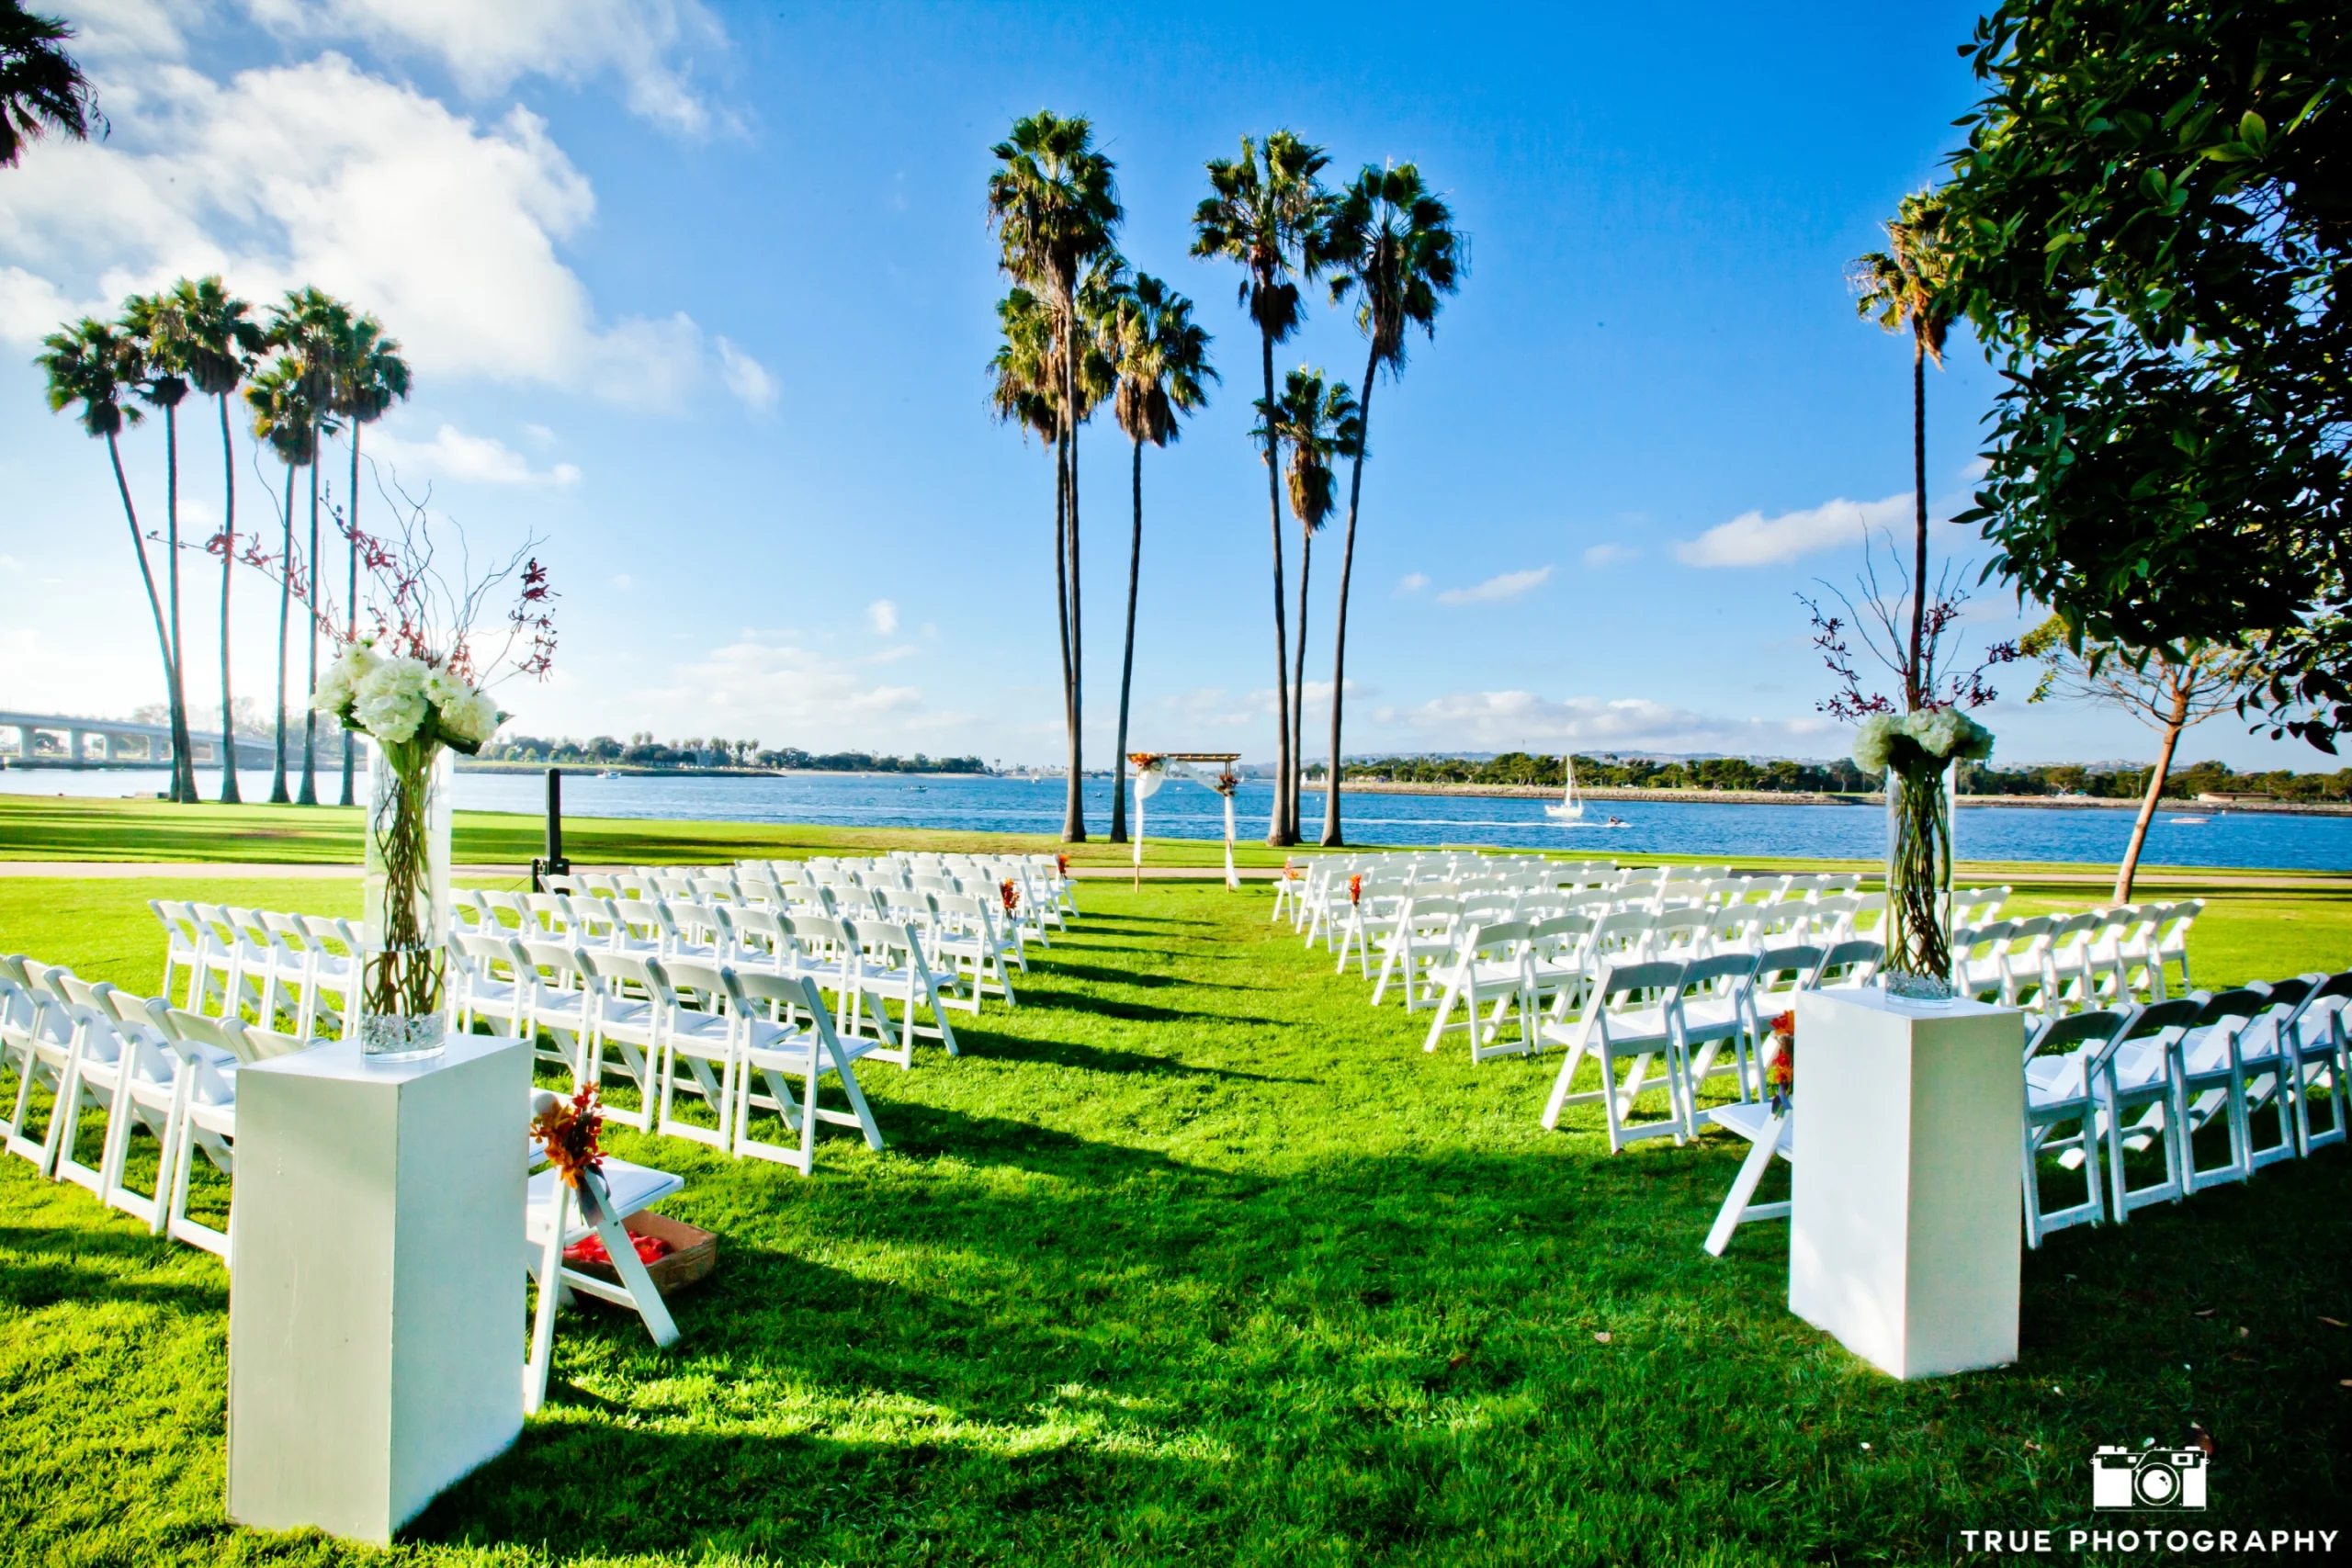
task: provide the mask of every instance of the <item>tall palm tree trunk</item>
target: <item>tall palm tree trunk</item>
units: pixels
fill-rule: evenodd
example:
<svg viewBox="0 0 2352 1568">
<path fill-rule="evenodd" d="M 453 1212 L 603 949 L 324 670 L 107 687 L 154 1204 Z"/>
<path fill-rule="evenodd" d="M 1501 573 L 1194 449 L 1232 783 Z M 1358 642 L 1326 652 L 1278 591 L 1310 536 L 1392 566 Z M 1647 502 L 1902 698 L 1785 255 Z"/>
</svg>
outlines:
<svg viewBox="0 0 2352 1568">
<path fill-rule="evenodd" d="M 198 802 L 193 751 L 185 693 L 177 522 L 176 403 L 165 404 L 167 456 L 167 570 L 171 656 L 171 689 L 169 694 L 169 719 L 174 756 L 171 792 L 174 801 L 191 805 Z"/>
<path fill-rule="evenodd" d="M 287 487 L 284 504 L 283 553 L 280 563 L 281 593 L 277 646 L 277 680 L 276 750 L 271 804 L 291 804 L 288 783 L 287 750 L 288 739 L 287 684 L 289 629 L 293 535 L 293 505 L 296 466 L 289 461 L 287 468 Z"/>
<path fill-rule="evenodd" d="M 1304 766 L 1303 739 L 1304 669 L 1308 636 L 1308 595 L 1312 536 L 1302 523 L 1302 542 L 1298 587 L 1298 607 L 1289 719 L 1292 770 L 1289 777 L 1290 801 L 1289 809 L 1295 842 L 1303 818 L 1298 781 Z"/>
<path fill-rule="evenodd" d="M 1341 822 L 1340 781 L 1342 749 L 1342 709 L 1348 609 L 1363 461 L 1368 446 L 1369 408 L 1380 356 L 1376 344 L 1368 357 L 1359 405 L 1360 434 L 1353 464 L 1336 613 L 1329 773 L 1325 792 L 1325 818 L 1320 842 L 1326 847 L 1340 847 L 1344 841 Z"/>
<path fill-rule="evenodd" d="M 1261 367 L 1265 390 L 1266 466 L 1269 486 L 1272 561 L 1272 600 L 1277 648 L 1277 726 L 1276 784 L 1267 843 L 1283 848 L 1296 843 L 1295 824 L 1289 812 L 1295 764 L 1289 750 L 1288 636 L 1285 622 L 1280 464 L 1273 416 L 1274 396 L 1272 359 L 1272 333 L 1261 328 Z"/>
<path fill-rule="evenodd" d="M 225 502 L 220 604 L 221 757 L 221 803 L 242 804 L 237 774 L 238 759 L 236 752 L 231 684 L 231 589 L 235 554 L 235 497 L 233 447 L 228 412 L 228 395 L 224 392 L 218 399 L 224 461 Z"/>
<path fill-rule="evenodd" d="M 356 641 L 357 507 L 362 423 L 356 419 L 351 423 L 351 479 L 347 500 L 346 527 L 348 534 L 346 641 Z M 340 806 L 350 807 L 356 805 L 355 785 L 356 747 L 354 735 L 347 728 L 343 730 Z"/>
<path fill-rule="evenodd" d="M 316 608 L 320 578 L 319 491 L 319 464 L 315 456 L 310 467 L 310 505 L 309 550 L 305 567 L 309 592 L 306 604 L 308 658 L 304 711 L 304 753 L 298 805 L 316 806 L 316 739 L 317 715 L 308 700 L 308 694 L 316 689 L 318 674 L 318 634 Z"/>
<path fill-rule="evenodd" d="M 1055 576 L 1066 733 L 1075 737 L 1076 716 L 1068 572 L 1069 559 L 1066 538 L 1068 525 L 1069 474 L 1064 446 L 1068 438 L 1066 431 L 1056 435 Z M 1069 806 L 1066 796 L 1066 818 L 1062 836 L 1069 840 L 1071 829 Z M 1075 756 L 1074 739 L 1070 750 Z"/>
<path fill-rule="evenodd" d="M 1142 437 L 1136 436 L 1133 443 L 1132 469 L 1133 525 L 1115 750 L 1114 759 L 1114 787 L 1111 811 L 1110 841 L 1123 843 L 1128 841 L 1126 820 L 1126 766 L 1132 673 L 1143 513 L 1141 479 Z"/>
<path fill-rule="evenodd" d="M 2176 688 L 2173 711 L 2164 728 L 2160 751 L 2118 872 L 2113 902 L 2120 904 L 2131 901 L 2137 867 L 2149 827 L 2159 804 L 2181 732 L 2186 727 L 2188 704 L 2187 690 Z"/>
<path fill-rule="evenodd" d="M 111 431 L 107 437 L 110 460 L 139 563 L 153 621 L 168 693 L 177 678 L 163 605 L 139 528 L 134 505 L 120 460 L 118 439 Z M 83 760 L 78 753 L 71 760 L 77 764 Z"/>
<path fill-rule="evenodd" d="M 1082 752 L 1082 605 L 1080 574 L 1079 477 L 1077 426 L 1077 338 L 1075 300 L 1068 302 L 1064 337 L 1064 414 L 1068 496 L 1068 530 L 1067 542 L 1069 662 L 1069 666 L 1068 779 L 1063 840 L 1083 843 L 1087 837 L 1084 814 Z"/>
<path fill-rule="evenodd" d="M 1924 607 L 1928 588 L 1928 513 L 1924 421 L 1924 340 L 1915 337 L 1914 386 L 1915 502 L 1916 538 L 1909 667 L 1906 680 L 1908 708 L 1917 710 L 1928 698 L 1928 673 L 1922 667 L 1924 649 Z"/>
</svg>

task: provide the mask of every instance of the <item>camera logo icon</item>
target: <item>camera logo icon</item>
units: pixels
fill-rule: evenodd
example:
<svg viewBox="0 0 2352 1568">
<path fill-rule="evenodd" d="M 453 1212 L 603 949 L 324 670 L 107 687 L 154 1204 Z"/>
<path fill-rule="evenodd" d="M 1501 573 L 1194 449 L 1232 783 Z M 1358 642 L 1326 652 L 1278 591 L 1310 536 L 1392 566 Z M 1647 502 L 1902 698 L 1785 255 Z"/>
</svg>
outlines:
<svg viewBox="0 0 2352 1568">
<path fill-rule="evenodd" d="M 2100 1446 L 2092 1458 L 2093 1509 L 2109 1511 L 2201 1510 L 2207 1506 L 2207 1455 L 2198 1449 L 2172 1450 L 2152 1448 L 2135 1450 L 2117 1446 Z"/>
</svg>

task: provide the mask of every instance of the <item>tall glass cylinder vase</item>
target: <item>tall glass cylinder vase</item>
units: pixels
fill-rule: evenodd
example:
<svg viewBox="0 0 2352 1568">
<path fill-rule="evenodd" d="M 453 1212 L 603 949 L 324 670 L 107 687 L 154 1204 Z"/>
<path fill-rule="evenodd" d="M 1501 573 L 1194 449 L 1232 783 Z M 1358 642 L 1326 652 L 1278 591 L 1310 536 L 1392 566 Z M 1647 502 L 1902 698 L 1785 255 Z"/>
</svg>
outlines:
<svg viewBox="0 0 2352 1568">
<path fill-rule="evenodd" d="M 1891 993 L 1921 999 L 1941 999 L 1952 996 L 1950 942 L 1952 874 L 1951 763 L 1930 761 L 1909 768 L 1889 765 L 1884 778 L 1888 824 L 1885 883 L 1888 898 L 1883 985 Z"/>
<path fill-rule="evenodd" d="M 421 1057 L 444 1048 L 447 1028 L 444 980 L 450 898 L 452 756 L 436 742 L 390 743 L 372 740 L 365 836 L 363 966 L 358 1032 L 364 1054 L 376 1057 Z"/>
</svg>

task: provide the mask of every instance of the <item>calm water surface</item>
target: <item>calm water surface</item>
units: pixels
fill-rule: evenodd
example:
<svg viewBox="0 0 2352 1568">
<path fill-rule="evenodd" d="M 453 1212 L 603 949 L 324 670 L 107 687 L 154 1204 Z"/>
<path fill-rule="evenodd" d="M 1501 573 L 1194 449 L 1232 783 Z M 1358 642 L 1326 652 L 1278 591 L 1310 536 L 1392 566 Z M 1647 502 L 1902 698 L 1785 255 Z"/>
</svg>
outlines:
<svg viewBox="0 0 2352 1568">
<path fill-rule="evenodd" d="M 1732 858 L 1784 856 L 1874 858 L 1883 853 L 1884 817 L 1867 807 L 1634 803 L 1595 807 L 1596 818 L 1614 812 L 1627 826 L 1563 828 L 1545 819 L 1537 800 L 1357 794 L 1343 800 L 1350 840 L 1374 845 L 1478 845 L 1606 856 L 1634 852 Z M 569 815 L 1054 833 L 1062 822 L 1062 783 L 978 777 L 818 774 L 766 778 L 624 776 L 608 780 L 566 770 L 565 804 Z M 2152 825 L 2145 862 L 2187 867 L 2352 870 L 2352 818 L 2224 813 L 2203 826 L 2177 825 L 2165 813 Z M 1962 858 L 2100 863 L 2119 859 L 2132 824 L 2130 809 L 1963 808 L 1957 827 Z M 166 781 L 159 771 L 88 772 L 0 770 L 0 792 L 107 797 L 155 793 Z M 1144 823 L 1150 838 L 1216 839 L 1222 835 L 1222 803 L 1206 786 L 1173 780 L 1148 803 Z M 540 774 L 458 773 L 454 789 L 458 808 L 537 813 L 544 807 Z M 1261 838 L 1272 796 L 1270 784 L 1245 784 L 1237 801 L 1237 829 L 1245 840 Z M 1099 834 L 1107 829 L 1110 781 L 1087 784 L 1089 829 Z M 240 773 L 241 788 L 250 802 L 267 798 L 269 774 Z M 1305 803 L 1309 835 L 1320 829 L 1320 793 Z M 338 773 L 321 780 L 330 799 L 340 787 Z M 199 773 L 207 795 L 216 793 L 216 775 Z"/>
</svg>

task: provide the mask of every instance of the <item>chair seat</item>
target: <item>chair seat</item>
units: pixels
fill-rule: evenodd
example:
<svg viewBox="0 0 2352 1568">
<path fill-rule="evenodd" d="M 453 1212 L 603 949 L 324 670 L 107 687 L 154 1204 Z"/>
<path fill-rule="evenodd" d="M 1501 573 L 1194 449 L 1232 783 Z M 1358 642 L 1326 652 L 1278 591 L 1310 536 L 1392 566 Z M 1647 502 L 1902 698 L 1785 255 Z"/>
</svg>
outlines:
<svg viewBox="0 0 2352 1568">
<path fill-rule="evenodd" d="M 1703 1114 L 1719 1125 L 1752 1143 L 1760 1140 L 1773 1113 L 1771 1106 L 1764 1102 L 1739 1102 L 1708 1109 Z M 1782 1124 L 1777 1143 L 1777 1152 L 1783 1157 L 1793 1158 L 1793 1119 L 1792 1115 Z"/>
<path fill-rule="evenodd" d="M 684 1178 L 607 1156 L 599 1170 L 612 1199 L 613 1218 L 622 1219 L 684 1189 Z M 529 1177 L 526 1204 L 526 1235 L 543 1241 L 560 1178 L 550 1166 Z M 576 1224 L 572 1228 L 578 1234 L 586 1235 L 590 1227 Z"/>
</svg>

